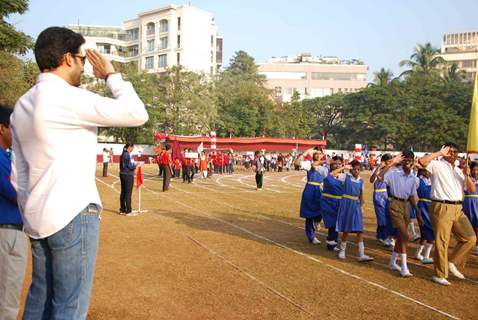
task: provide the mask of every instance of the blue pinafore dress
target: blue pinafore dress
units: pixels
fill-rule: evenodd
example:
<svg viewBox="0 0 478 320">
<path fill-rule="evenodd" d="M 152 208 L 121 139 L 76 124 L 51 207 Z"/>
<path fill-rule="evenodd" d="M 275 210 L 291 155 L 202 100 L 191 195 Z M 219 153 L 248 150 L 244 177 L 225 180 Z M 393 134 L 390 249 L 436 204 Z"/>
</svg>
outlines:
<svg viewBox="0 0 478 320">
<path fill-rule="evenodd" d="M 322 193 L 323 183 L 323 178 L 318 171 L 314 170 L 308 170 L 307 173 L 307 182 L 303 191 L 301 200 L 300 213 L 300 217 L 305 218 L 315 218 L 321 216 L 320 209 L 320 201 Z"/>
<path fill-rule="evenodd" d="M 329 174 L 324 180 L 324 186 L 320 203 L 320 208 L 323 218 L 324 223 L 327 228 L 335 230 L 336 226 L 337 216 L 340 201 L 342 197 L 342 182 L 336 179 L 336 178 Z"/>
<path fill-rule="evenodd" d="M 344 182 L 343 183 L 343 192 L 341 201 L 340 201 L 337 219 L 336 232 L 363 232 L 362 212 L 359 197 L 363 187 L 363 181 L 360 177 L 358 181 L 354 180 L 350 174 L 347 174 Z"/>
<path fill-rule="evenodd" d="M 424 179 L 420 176 L 419 182 L 419 186 L 417 190 L 418 200 L 417 206 L 420 211 L 421 216 L 423 220 L 423 225 L 419 226 L 420 230 L 421 239 L 428 241 L 434 241 L 435 237 L 430 217 L 429 212 L 431 201 L 431 184 L 427 184 Z"/>
<path fill-rule="evenodd" d="M 387 226 L 386 215 L 386 210 L 388 199 L 387 187 L 386 183 L 377 179 L 374 183 L 373 201 L 375 212 L 377 222 L 377 226 L 383 227 Z"/>
<path fill-rule="evenodd" d="M 478 181 L 475 181 L 475 192 L 473 193 L 469 192 L 465 190 L 465 196 L 463 204 L 463 209 L 465 214 L 468 218 L 473 228 L 478 228 Z"/>
</svg>

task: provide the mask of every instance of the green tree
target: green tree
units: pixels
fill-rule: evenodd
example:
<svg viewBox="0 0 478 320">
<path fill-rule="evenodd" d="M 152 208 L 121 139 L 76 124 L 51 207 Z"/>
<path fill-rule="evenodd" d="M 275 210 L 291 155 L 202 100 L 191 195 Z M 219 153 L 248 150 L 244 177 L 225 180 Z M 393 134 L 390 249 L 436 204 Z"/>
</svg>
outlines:
<svg viewBox="0 0 478 320">
<path fill-rule="evenodd" d="M 415 47 L 414 52 L 409 58 L 411 59 L 403 60 L 399 63 L 400 67 L 407 66 L 411 68 L 411 69 L 404 71 L 401 75 L 405 76 L 413 73 L 417 73 L 421 74 L 425 76 L 430 76 L 438 74 L 438 66 L 445 63 L 445 61 L 442 57 L 437 55 L 440 51 L 436 48 L 431 45 L 431 43 L 427 43 L 423 45 L 419 44 Z"/>
<path fill-rule="evenodd" d="M 17 31 L 14 26 L 7 22 L 6 20 L 10 14 L 16 13 L 21 14 L 25 13 L 28 9 L 28 1 L 24 0 L 10 0 L 6 1 L 0 1 L 0 51 L 11 53 L 16 53 L 25 54 L 33 45 L 33 41 L 31 37 L 20 31 Z"/>
<path fill-rule="evenodd" d="M 391 82 L 393 78 L 393 74 L 391 70 L 383 68 L 382 67 L 379 71 L 374 73 L 374 84 L 382 87 L 386 86 Z"/>
<path fill-rule="evenodd" d="M 443 78 L 445 82 L 453 82 L 462 81 L 464 80 L 466 76 L 466 72 L 463 70 L 459 69 L 457 64 L 455 63 L 450 64 L 452 65 L 446 64 L 445 64 L 443 72 Z"/>
</svg>

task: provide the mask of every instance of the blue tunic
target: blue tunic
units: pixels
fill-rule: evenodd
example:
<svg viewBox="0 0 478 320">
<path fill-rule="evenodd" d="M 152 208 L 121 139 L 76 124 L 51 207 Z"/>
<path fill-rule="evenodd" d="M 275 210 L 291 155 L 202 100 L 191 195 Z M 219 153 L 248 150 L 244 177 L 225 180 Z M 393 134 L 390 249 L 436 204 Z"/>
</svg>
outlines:
<svg viewBox="0 0 478 320">
<path fill-rule="evenodd" d="M 473 193 L 469 192 L 465 190 L 465 196 L 463 205 L 463 209 L 470 222 L 471 223 L 473 228 L 478 228 L 478 182 L 475 182 L 475 192 Z"/>
<path fill-rule="evenodd" d="M 373 202 L 378 226 L 387 226 L 386 217 L 386 209 L 388 200 L 388 196 L 386 183 L 377 179 L 374 183 L 374 187 Z"/>
<path fill-rule="evenodd" d="M 427 185 L 422 177 L 420 177 L 419 182 L 419 186 L 417 190 L 417 194 L 419 199 L 417 206 L 420 211 L 423 222 L 423 224 L 420 228 L 421 238 L 428 241 L 434 241 L 435 239 L 434 233 L 429 214 L 429 209 L 431 202 L 431 185 Z"/>
<path fill-rule="evenodd" d="M 314 170 L 308 170 L 307 173 L 307 182 L 303 191 L 302 196 L 300 210 L 300 217 L 305 218 L 313 218 L 321 216 L 320 209 L 320 200 L 322 192 L 323 182 L 323 178 L 318 171 Z"/>
<path fill-rule="evenodd" d="M 342 183 L 334 177 L 329 174 L 324 180 L 324 186 L 322 196 L 320 203 L 320 208 L 324 221 L 324 223 L 327 228 L 331 228 L 335 230 L 337 218 L 337 214 L 339 207 L 340 200 L 342 195 Z"/>
<path fill-rule="evenodd" d="M 359 197 L 363 186 L 363 182 L 362 178 L 357 181 L 352 180 L 352 176 L 347 173 L 343 186 L 343 194 L 340 202 L 337 219 L 336 231 L 341 232 L 363 232 L 362 213 Z"/>
</svg>

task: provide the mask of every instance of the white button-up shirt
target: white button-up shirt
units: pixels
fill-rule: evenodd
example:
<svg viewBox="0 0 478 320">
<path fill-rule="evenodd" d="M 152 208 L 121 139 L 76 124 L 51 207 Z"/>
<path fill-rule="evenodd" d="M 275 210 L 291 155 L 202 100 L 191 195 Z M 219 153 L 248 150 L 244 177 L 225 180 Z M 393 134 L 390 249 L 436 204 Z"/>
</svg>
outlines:
<svg viewBox="0 0 478 320">
<path fill-rule="evenodd" d="M 431 193 L 431 198 L 435 200 L 461 201 L 463 200 L 465 184 L 465 177 L 461 169 L 451 164 L 444 159 L 432 160 L 428 165 L 426 169 L 431 173 L 431 180 L 432 184 Z"/>
<path fill-rule="evenodd" d="M 18 100 L 11 118 L 13 133 L 14 173 L 13 181 L 17 189 L 19 206 L 21 211 L 26 233 L 31 237 L 38 239 L 50 236 L 63 228 L 90 203 L 101 204 L 95 181 L 97 133 L 97 127 L 128 126 L 138 126 L 144 124 L 148 119 L 147 111 L 130 83 L 124 81 L 119 74 L 109 75 L 107 83 L 115 99 L 100 96 L 84 89 L 72 86 L 54 73 L 41 73 L 33 87 Z"/>
</svg>

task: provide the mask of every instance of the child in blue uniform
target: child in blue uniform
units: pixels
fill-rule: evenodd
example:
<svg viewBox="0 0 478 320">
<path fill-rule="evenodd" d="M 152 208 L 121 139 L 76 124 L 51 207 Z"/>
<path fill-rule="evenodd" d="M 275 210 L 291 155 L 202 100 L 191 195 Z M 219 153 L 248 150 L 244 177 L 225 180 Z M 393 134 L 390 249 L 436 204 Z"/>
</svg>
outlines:
<svg viewBox="0 0 478 320">
<path fill-rule="evenodd" d="M 337 245 L 338 235 L 336 228 L 337 214 L 339 207 L 340 200 L 342 196 L 342 183 L 331 173 L 338 174 L 341 169 L 342 171 L 342 158 L 338 156 L 334 156 L 330 163 L 330 172 L 324 180 L 324 186 L 322 196 L 320 203 L 320 208 L 325 226 L 328 228 L 327 245 L 327 250 L 335 250 Z"/>
<path fill-rule="evenodd" d="M 340 201 L 336 226 L 336 231 L 342 233 L 341 237 L 340 250 L 337 256 L 341 259 L 346 259 L 346 252 L 347 238 L 349 233 L 356 233 L 359 253 L 359 262 L 365 262 L 372 261 L 374 259 L 364 254 L 365 247 L 364 246 L 362 231 L 363 233 L 362 207 L 364 203 L 363 196 L 363 179 L 360 177 L 361 165 L 359 161 L 355 160 L 351 162 L 351 168 L 350 173 L 347 174 L 343 173 L 338 175 L 338 180 L 342 182 L 343 186 L 343 191 L 342 198 Z"/>
<path fill-rule="evenodd" d="M 316 227 L 320 222 L 322 218 L 320 211 L 320 201 L 323 185 L 323 179 L 327 174 L 327 169 L 322 166 L 322 162 L 320 160 L 321 153 L 316 151 L 313 155 L 313 161 L 310 170 L 307 171 L 307 182 L 303 191 L 302 196 L 300 210 L 300 216 L 305 219 L 305 231 L 308 241 L 313 244 L 320 244 L 320 242 L 317 238 L 315 233 L 316 231 Z"/>
<path fill-rule="evenodd" d="M 470 174 L 472 179 L 475 184 L 475 192 L 470 192 L 465 189 L 465 196 L 463 205 L 463 209 L 465 214 L 468 218 L 478 238 L 478 162 L 472 162 L 470 166 Z M 478 241 L 472 253 L 474 255 L 478 255 Z"/>
<path fill-rule="evenodd" d="M 379 166 L 372 172 L 370 179 L 370 183 L 373 183 L 374 188 L 373 199 L 374 209 L 377 223 L 376 238 L 380 243 L 386 246 L 390 246 L 391 242 L 391 235 L 387 226 L 386 212 L 388 200 L 387 186 L 384 182 L 377 178 L 379 173 L 386 165 L 390 164 L 392 160 L 392 156 L 389 154 L 384 154 L 381 158 L 381 162 Z"/>
<path fill-rule="evenodd" d="M 430 258 L 430 253 L 434 245 L 435 237 L 429 214 L 429 209 L 431 202 L 431 186 L 430 173 L 424 168 L 418 170 L 417 187 L 417 192 L 418 200 L 417 204 L 419 211 L 417 214 L 421 216 L 420 234 L 421 235 L 418 247 L 417 246 L 416 258 L 424 264 L 433 264 L 433 258 Z"/>
</svg>

